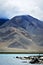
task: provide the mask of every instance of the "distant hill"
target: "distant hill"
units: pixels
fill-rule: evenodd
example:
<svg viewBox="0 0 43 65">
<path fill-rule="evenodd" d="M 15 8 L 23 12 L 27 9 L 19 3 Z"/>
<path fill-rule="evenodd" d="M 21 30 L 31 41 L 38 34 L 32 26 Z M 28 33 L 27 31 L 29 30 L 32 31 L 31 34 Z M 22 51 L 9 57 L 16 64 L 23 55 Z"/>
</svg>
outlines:
<svg viewBox="0 0 43 65">
<path fill-rule="evenodd" d="M 10 19 L 5 19 L 1 18 L 0 21 L 0 26 L 4 24 L 5 22 L 9 20 Z"/>
<path fill-rule="evenodd" d="M 30 52 L 34 51 L 35 52 L 40 52 L 38 51 L 43 52 L 43 22 L 29 15 L 21 15 L 23 16 L 18 16 L 14 17 L 10 20 L 4 23 L 0 28 L 0 51 L 14 51 L 12 52 L 17 51 L 18 51 L 19 48 L 19 51 L 23 50 L 27 50 L 28 52 L 32 51 Z"/>
</svg>

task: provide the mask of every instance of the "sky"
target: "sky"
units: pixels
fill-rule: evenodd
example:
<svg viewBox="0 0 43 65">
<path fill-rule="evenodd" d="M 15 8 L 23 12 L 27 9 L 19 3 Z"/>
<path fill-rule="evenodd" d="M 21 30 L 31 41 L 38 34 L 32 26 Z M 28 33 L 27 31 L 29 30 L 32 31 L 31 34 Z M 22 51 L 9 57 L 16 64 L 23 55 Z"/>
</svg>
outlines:
<svg viewBox="0 0 43 65">
<path fill-rule="evenodd" d="M 43 21 L 43 0 L 0 0 L 0 18 L 10 18 L 10 19 L 15 16 L 22 15 L 30 15 L 34 17 Z"/>
</svg>

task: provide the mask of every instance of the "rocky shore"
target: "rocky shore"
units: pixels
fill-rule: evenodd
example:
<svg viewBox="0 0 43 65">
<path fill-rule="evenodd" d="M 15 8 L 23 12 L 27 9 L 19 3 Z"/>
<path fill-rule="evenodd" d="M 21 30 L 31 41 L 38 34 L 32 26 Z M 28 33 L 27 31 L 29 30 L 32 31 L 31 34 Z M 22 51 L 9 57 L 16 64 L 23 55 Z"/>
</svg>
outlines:
<svg viewBox="0 0 43 65">
<path fill-rule="evenodd" d="M 29 63 L 34 64 L 43 64 L 43 56 L 30 56 L 20 57 L 16 56 L 17 59 L 26 60 L 30 61 L 29 62 Z M 25 62 L 26 62 L 26 61 L 25 60 Z"/>
</svg>

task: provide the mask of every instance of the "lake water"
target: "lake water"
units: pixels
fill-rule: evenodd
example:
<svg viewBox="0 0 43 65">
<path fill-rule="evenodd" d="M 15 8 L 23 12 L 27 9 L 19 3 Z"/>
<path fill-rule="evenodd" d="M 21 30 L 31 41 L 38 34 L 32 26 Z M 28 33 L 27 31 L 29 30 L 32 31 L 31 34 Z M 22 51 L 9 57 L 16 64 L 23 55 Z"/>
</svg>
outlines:
<svg viewBox="0 0 43 65">
<path fill-rule="evenodd" d="M 25 60 L 17 59 L 16 56 L 22 57 L 27 56 L 35 56 L 40 54 L 0 54 L 0 65 L 39 65 L 43 65 L 43 64 L 30 64 L 29 61 L 30 60 Z M 27 61 L 27 63 L 22 63 L 25 61 Z M 43 54 L 42 53 L 42 55 L 43 55 Z"/>
</svg>

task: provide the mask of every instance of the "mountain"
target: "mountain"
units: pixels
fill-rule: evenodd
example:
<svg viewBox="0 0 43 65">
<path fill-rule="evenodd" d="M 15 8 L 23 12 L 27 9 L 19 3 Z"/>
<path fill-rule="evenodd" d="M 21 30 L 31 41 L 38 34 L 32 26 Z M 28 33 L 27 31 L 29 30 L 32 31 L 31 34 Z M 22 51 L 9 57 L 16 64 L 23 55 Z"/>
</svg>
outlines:
<svg viewBox="0 0 43 65">
<path fill-rule="evenodd" d="M 0 18 L 0 26 L 4 24 L 5 22 L 9 20 L 9 19 Z"/>
<path fill-rule="evenodd" d="M 32 16 L 29 15 L 16 16 L 12 18 L 11 20 L 6 23 L 5 23 L 5 25 L 2 26 L 6 26 L 7 24 L 8 26 L 11 25 L 11 26 L 16 26 L 17 25 L 19 27 L 19 26 L 25 28 L 25 29 L 28 28 L 29 26 L 39 27 L 39 28 L 43 28 L 43 22 L 37 19 L 32 17 Z M 9 22 L 10 24 L 8 25 Z M 10 22 L 11 22 L 11 23 Z"/>
<path fill-rule="evenodd" d="M 12 52 L 17 51 L 24 51 L 27 52 L 25 51 L 34 52 L 32 51 L 36 52 L 40 52 L 38 51 L 43 52 L 43 22 L 29 15 L 21 15 L 23 16 L 18 16 L 14 17 L 10 20 L 4 23 L 0 28 L 0 51 L 14 51 Z"/>
</svg>

